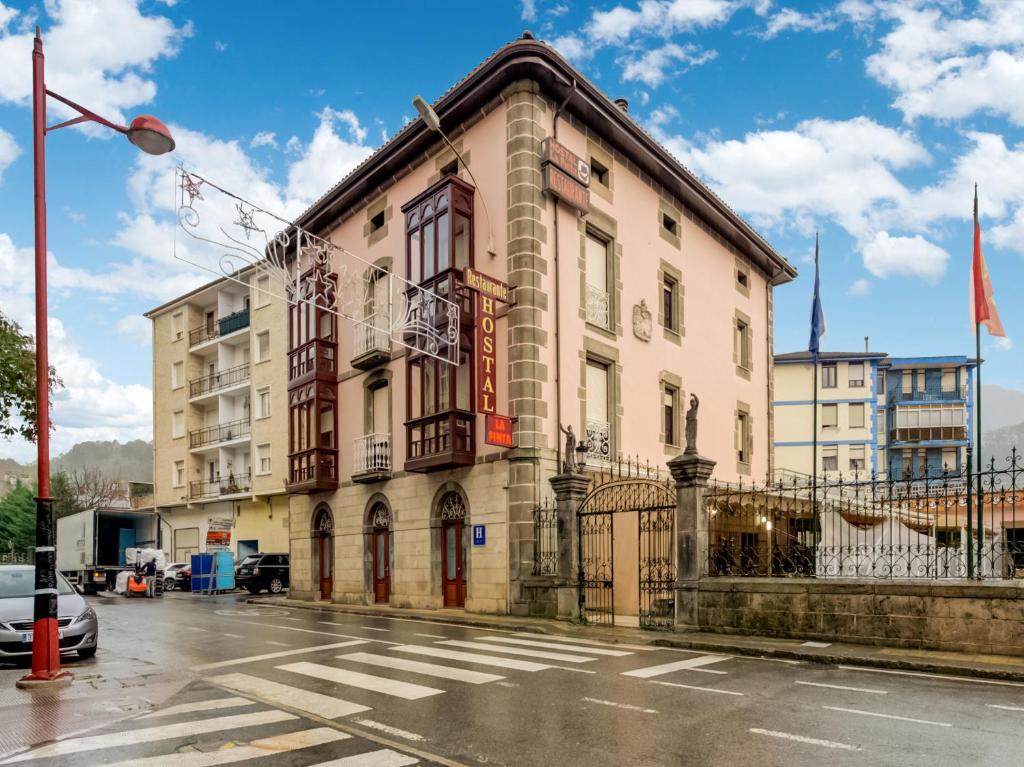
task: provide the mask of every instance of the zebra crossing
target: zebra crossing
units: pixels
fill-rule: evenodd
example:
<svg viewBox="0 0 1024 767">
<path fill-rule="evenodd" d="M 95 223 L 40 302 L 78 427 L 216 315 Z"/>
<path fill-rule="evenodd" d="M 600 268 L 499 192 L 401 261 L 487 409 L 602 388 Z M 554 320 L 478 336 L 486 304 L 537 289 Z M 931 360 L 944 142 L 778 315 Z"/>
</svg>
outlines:
<svg viewBox="0 0 1024 767">
<path fill-rule="evenodd" d="M 307 751 L 311 759 L 307 767 L 396 767 L 421 763 L 421 754 L 402 753 L 405 744 L 357 734 L 370 728 L 410 742 L 425 741 L 425 737 L 367 719 L 348 719 L 356 714 L 365 715 L 389 700 L 414 702 L 442 695 L 454 685 L 472 689 L 505 680 L 512 673 L 530 674 L 560 670 L 577 671 L 579 666 L 621 661 L 659 648 L 602 643 L 598 641 L 524 633 L 513 636 L 491 635 L 462 639 L 436 638 L 421 645 L 369 639 L 308 648 L 316 658 L 297 660 L 298 651 L 265 654 L 243 664 L 243 659 L 207 664 L 205 682 L 219 697 L 173 705 L 136 717 L 133 728 L 119 732 L 68 738 L 0 761 L 0 765 L 88 754 L 87 764 L 201 767 L 253 760 L 275 763 L 270 757 Z M 645 680 L 682 670 L 711 671 L 700 667 L 723 661 L 729 656 L 697 655 L 680 660 L 615 673 Z M 178 752 L 177 742 L 202 736 L 212 740 L 203 750 Z M 362 747 L 391 745 L 395 748 L 374 748 L 336 757 L 337 750 L 357 743 Z M 305 728 L 246 741 L 246 732 L 266 736 L 266 728 L 300 728 Z M 126 758 L 121 753 L 130 746 L 142 750 L 138 756 Z M 102 761 L 112 751 L 115 761 Z M 344 650 L 324 658 L 328 650 Z"/>
</svg>

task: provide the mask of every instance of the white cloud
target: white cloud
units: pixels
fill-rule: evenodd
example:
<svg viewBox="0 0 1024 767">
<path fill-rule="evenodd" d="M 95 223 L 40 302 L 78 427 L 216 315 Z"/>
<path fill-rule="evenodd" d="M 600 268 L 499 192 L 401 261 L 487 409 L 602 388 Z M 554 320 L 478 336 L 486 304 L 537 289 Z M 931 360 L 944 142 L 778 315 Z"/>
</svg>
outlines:
<svg viewBox="0 0 1024 767">
<path fill-rule="evenodd" d="M 226 51 L 229 47 L 227 43 L 220 40 L 216 40 L 214 45 L 217 52 L 222 52 Z"/>
<path fill-rule="evenodd" d="M 1014 347 L 1012 338 L 1008 337 L 990 337 L 990 343 L 985 346 L 985 351 L 1011 351 Z"/>
<path fill-rule="evenodd" d="M 3 180 L 3 173 L 15 160 L 21 153 L 20 148 L 11 134 L 0 128 L 0 184 Z"/>
<path fill-rule="evenodd" d="M 292 135 L 287 141 L 284 148 L 285 153 L 292 154 L 298 154 L 302 152 L 303 146 L 301 141 L 296 135 Z"/>
<path fill-rule="evenodd" d="M 818 32 L 833 30 L 839 25 L 830 12 L 819 12 L 807 14 L 787 7 L 782 9 L 769 18 L 768 22 L 761 36 L 767 40 L 786 32 L 801 32 L 805 31 Z"/>
<path fill-rule="evenodd" d="M 585 27 L 586 34 L 592 42 L 601 45 L 620 45 L 626 42 L 635 34 L 656 34 L 662 36 L 723 23 L 728 20 L 739 4 L 730 0 L 642 0 L 635 9 L 619 5 L 607 11 L 594 11 Z"/>
<path fill-rule="evenodd" d="M 1024 124 L 1024 88 L 1019 87 L 1024 77 L 1024 4 L 1015 0 L 979 0 L 976 12 L 958 17 L 948 14 L 959 10 L 958 4 L 888 3 L 878 5 L 881 13 L 894 26 L 882 39 L 881 50 L 866 59 L 867 74 L 896 92 L 895 105 L 909 121 L 922 117 L 961 119 L 977 112 L 1004 115 L 1017 124 Z"/>
<path fill-rule="evenodd" d="M 116 330 L 125 338 L 132 342 L 141 346 L 150 346 L 152 341 L 152 326 L 151 321 L 140 315 L 126 315 L 116 322 Z"/>
<path fill-rule="evenodd" d="M 277 149 L 276 132 L 267 131 L 260 131 L 254 135 L 249 144 L 249 148 L 270 147 Z"/>
<path fill-rule="evenodd" d="M 532 22 L 537 20 L 537 15 L 536 0 L 521 0 L 521 18 L 523 21 Z"/>
<path fill-rule="evenodd" d="M 568 5 L 564 4 L 560 4 L 553 6 L 548 12 L 549 17 L 558 17 L 566 14 L 570 10 Z"/>
<path fill-rule="evenodd" d="M 15 9 L 7 7 L 0 3 L 0 32 L 5 31 L 7 26 L 13 19 L 17 17 L 18 13 Z"/>
<path fill-rule="evenodd" d="M 303 206 L 321 196 L 371 154 L 372 149 L 364 144 L 366 133 L 355 114 L 350 110 L 337 111 L 327 107 L 320 114 L 320 123 L 303 157 L 291 165 L 288 172 L 288 198 L 303 200 Z M 341 122 L 348 128 L 349 139 L 342 138 L 335 130 L 336 122 Z"/>
<path fill-rule="evenodd" d="M 903 276 L 920 277 L 933 282 L 938 280 L 944 273 L 950 257 L 945 250 L 918 235 L 912 237 L 900 236 L 891 236 L 885 232 L 878 232 L 873 239 L 862 245 L 862 253 L 865 267 L 874 275 L 880 278 L 898 275 Z"/>
<path fill-rule="evenodd" d="M 592 51 L 587 45 L 586 41 L 580 36 L 572 34 L 557 37 L 550 41 L 550 45 L 560 53 L 567 59 L 577 63 L 583 61 L 592 55 Z"/>
<path fill-rule="evenodd" d="M 850 286 L 847 293 L 852 296 L 861 297 L 869 295 L 871 287 L 870 281 L 863 278 L 855 280 Z"/>
<path fill-rule="evenodd" d="M 54 0 L 44 6 L 53 23 L 44 34 L 47 63 L 47 84 L 54 92 L 72 94 L 74 99 L 110 120 L 125 123 L 125 110 L 151 102 L 156 93 L 156 83 L 147 76 L 156 60 L 176 56 L 183 39 L 191 34 L 190 26 L 177 27 L 167 18 L 156 15 L 143 15 L 134 0 Z M 27 66 L 32 48 L 33 33 L 27 30 L 0 34 L 0 102 L 27 104 L 31 93 L 31 69 Z M 65 116 L 73 114 L 70 109 L 52 100 L 49 107 L 54 114 Z M 94 135 L 112 136 L 111 131 L 87 124 L 80 128 Z"/>
<path fill-rule="evenodd" d="M 674 43 L 669 43 L 659 48 L 650 49 L 638 56 L 627 56 L 620 59 L 619 63 L 623 65 L 623 80 L 628 81 L 639 80 L 649 87 L 654 88 L 658 87 L 668 75 L 707 63 L 717 57 L 717 52 L 710 50 L 703 50 L 694 44 L 681 45 Z M 670 73 L 669 69 L 678 65 L 678 69 Z"/>
</svg>

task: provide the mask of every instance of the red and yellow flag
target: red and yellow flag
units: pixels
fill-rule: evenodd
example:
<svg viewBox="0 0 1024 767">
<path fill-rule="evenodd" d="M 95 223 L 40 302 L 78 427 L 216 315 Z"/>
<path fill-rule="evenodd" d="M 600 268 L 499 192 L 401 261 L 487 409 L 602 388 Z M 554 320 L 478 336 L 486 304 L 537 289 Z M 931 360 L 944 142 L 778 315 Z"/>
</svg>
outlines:
<svg viewBox="0 0 1024 767">
<path fill-rule="evenodd" d="M 994 295 L 981 244 L 981 234 L 978 210 L 977 185 L 974 200 L 974 245 L 971 275 L 970 298 L 971 316 L 973 325 L 984 324 L 990 336 L 1005 337 L 1005 332 L 994 302 Z"/>
</svg>

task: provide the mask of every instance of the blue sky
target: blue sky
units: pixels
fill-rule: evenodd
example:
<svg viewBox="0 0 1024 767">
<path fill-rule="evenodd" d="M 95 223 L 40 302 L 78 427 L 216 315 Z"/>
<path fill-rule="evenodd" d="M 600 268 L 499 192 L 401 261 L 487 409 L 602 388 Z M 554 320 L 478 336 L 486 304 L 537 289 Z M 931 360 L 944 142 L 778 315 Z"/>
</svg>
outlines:
<svg viewBox="0 0 1024 767">
<path fill-rule="evenodd" d="M 171 257 L 172 164 L 179 160 L 289 216 L 299 212 L 413 116 L 410 100 L 418 92 L 433 101 L 494 50 L 527 29 L 555 46 L 611 97 L 628 97 L 631 113 L 801 269 L 801 278 L 776 292 L 776 349 L 783 352 L 807 347 L 814 231 L 821 231 L 823 300 L 829 327 L 825 350 L 859 349 L 870 335 L 872 349 L 903 355 L 973 353 L 967 298 L 973 182 L 980 183 L 984 246 L 1008 340 L 983 339 L 986 382 L 1024 390 L 1024 357 L 1014 345 L 1024 314 L 1014 288 L 1024 280 L 1024 5 L 1016 0 L 910 2 L 769 0 L 653 0 L 588 3 L 563 0 L 500 3 L 445 3 L 443 13 L 423 3 L 229 3 L 51 0 L 43 4 L 0 4 L 0 308 L 30 328 L 32 321 L 32 179 L 29 95 L 31 27 L 43 28 L 49 87 L 117 121 L 152 112 L 172 126 L 180 149 L 170 158 L 145 158 L 122 138 L 92 129 L 60 131 L 48 138 L 48 188 L 53 358 L 68 385 L 55 404 L 57 451 L 85 439 L 150 437 L 150 350 L 143 312 L 204 279 Z M 0 456 L 31 458 L 31 445 L 3 443 Z"/>
</svg>

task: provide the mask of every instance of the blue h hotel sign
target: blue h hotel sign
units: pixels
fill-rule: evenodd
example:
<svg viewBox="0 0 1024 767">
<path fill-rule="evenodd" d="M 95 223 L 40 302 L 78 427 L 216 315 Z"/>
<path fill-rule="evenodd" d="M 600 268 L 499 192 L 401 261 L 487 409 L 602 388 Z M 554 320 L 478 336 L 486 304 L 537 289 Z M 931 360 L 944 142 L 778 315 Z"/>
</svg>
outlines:
<svg viewBox="0 0 1024 767">
<path fill-rule="evenodd" d="M 485 525 L 481 524 L 473 525 L 473 546 L 484 546 L 486 542 L 486 530 Z"/>
</svg>

